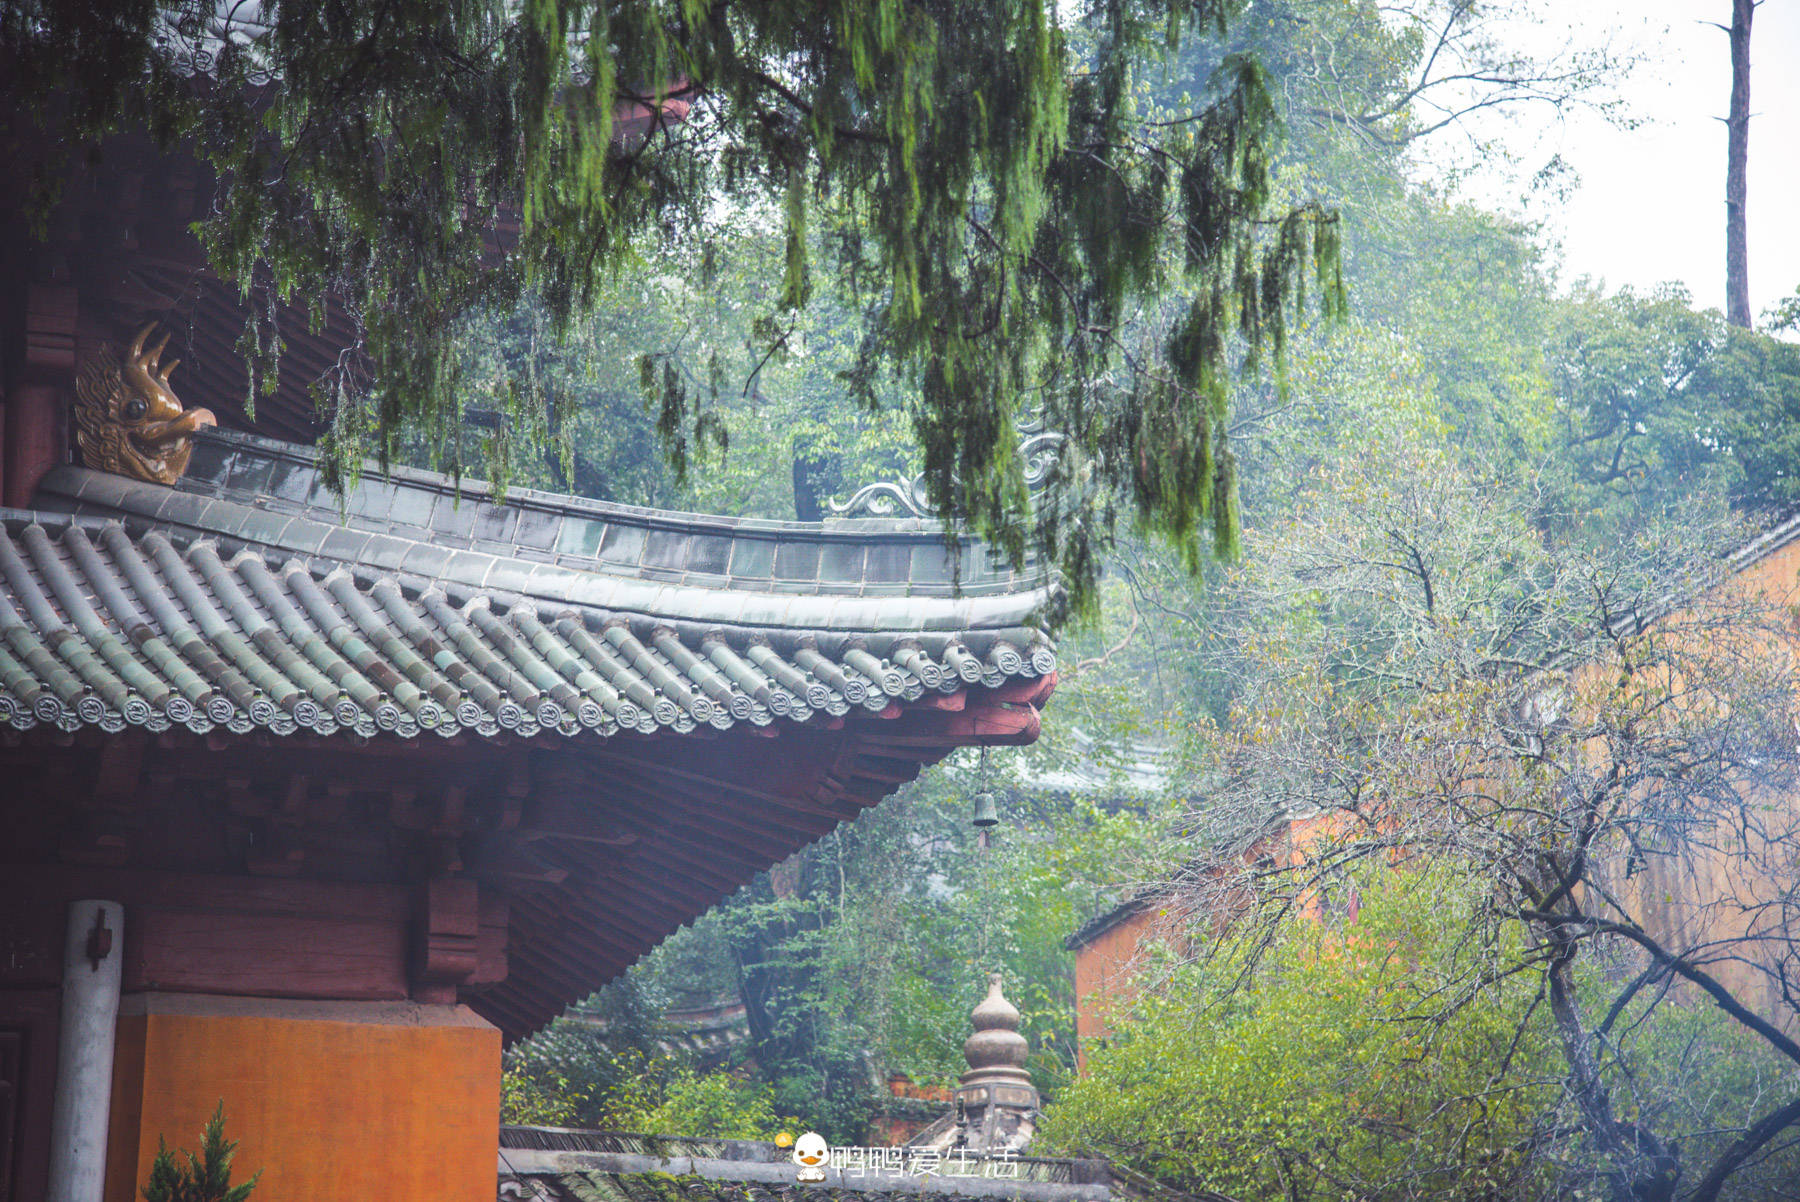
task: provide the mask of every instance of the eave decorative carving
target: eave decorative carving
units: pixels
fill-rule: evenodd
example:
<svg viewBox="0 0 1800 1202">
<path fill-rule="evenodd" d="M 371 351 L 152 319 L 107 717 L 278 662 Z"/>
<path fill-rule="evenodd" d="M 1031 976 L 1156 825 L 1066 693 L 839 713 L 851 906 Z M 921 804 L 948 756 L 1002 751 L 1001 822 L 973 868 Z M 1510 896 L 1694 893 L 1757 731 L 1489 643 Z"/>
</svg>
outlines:
<svg viewBox="0 0 1800 1202">
<path fill-rule="evenodd" d="M 112 344 L 103 343 L 79 365 L 75 400 L 76 438 L 84 466 L 166 486 L 176 483 L 185 472 L 192 452 L 192 437 L 199 429 L 218 424 L 209 409 L 186 410 L 168 383 L 179 359 L 162 366 L 159 359 L 168 341 L 167 335 L 153 348 L 145 349 L 146 340 L 155 327 L 152 323 L 139 331 L 122 363 Z"/>
<path fill-rule="evenodd" d="M 929 500 L 924 475 L 920 474 L 904 481 L 885 481 L 869 484 L 859 489 L 846 501 L 831 500 L 827 503 L 830 514 L 840 517 L 856 516 L 934 518 L 941 516 Z M 1035 494 L 1045 486 L 1058 463 L 1068 439 L 1063 433 L 1047 429 L 1041 414 L 1016 423 L 1027 488 Z"/>
</svg>

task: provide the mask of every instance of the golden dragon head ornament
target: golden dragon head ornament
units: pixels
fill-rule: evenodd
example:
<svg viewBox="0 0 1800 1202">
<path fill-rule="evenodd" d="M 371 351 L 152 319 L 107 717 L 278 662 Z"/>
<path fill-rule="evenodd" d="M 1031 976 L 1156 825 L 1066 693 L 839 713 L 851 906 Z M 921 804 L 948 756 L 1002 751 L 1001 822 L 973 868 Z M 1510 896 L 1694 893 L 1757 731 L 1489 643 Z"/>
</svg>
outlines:
<svg viewBox="0 0 1800 1202">
<path fill-rule="evenodd" d="M 150 323 L 139 332 L 122 364 L 110 344 L 102 344 L 97 353 L 83 362 L 77 380 L 75 411 L 77 440 L 83 463 L 88 467 L 166 485 L 174 484 L 186 470 L 197 429 L 218 424 L 208 409 L 185 410 L 168 384 L 179 359 L 162 366 L 159 359 L 168 342 L 168 334 L 150 350 L 144 346 L 155 325 Z"/>
</svg>

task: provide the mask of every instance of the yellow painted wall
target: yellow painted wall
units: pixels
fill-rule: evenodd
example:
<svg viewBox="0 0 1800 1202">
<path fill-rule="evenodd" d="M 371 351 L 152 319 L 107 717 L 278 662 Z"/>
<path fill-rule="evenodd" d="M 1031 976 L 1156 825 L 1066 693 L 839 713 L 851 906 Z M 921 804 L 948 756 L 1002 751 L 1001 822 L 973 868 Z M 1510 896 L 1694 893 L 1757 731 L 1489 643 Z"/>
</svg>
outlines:
<svg viewBox="0 0 1800 1202">
<path fill-rule="evenodd" d="M 145 995 L 129 998 L 119 1021 L 106 1202 L 132 1202 L 146 1177 L 161 1135 L 171 1147 L 198 1149 L 200 1129 L 223 1098 L 227 1137 L 239 1140 L 233 1182 L 264 1172 L 252 1202 L 321 1202 L 326 1199 L 378 1198 L 423 1202 L 492 1202 L 496 1185 L 500 1059 L 500 1032 L 462 1007 L 390 1003 L 303 1003 L 278 1000 Z"/>
<path fill-rule="evenodd" d="M 1075 948 L 1076 1033 L 1078 1069 L 1086 1070 L 1086 1048 L 1095 1041 L 1109 1038 L 1114 1014 L 1126 1009 L 1138 998 L 1143 953 L 1156 943 L 1185 955 L 1190 926 L 1198 916 L 1193 910 L 1196 897 L 1175 895 L 1145 905 Z M 1327 812 L 1286 822 L 1243 852 L 1240 863 L 1247 866 L 1266 856 L 1279 865 L 1297 866 L 1304 862 L 1309 849 L 1328 839 L 1340 837 L 1351 821 L 1348 815 Z M 1206 901 L 1216 930 L 1231 919 L 1227 892 Z M 1313 921 L 1323 917 L 1322 899 L 1314 892 L 1302 898 L 1300 913 Z M 1221 876 L 1236 870 L 1222 865 Z"/>
<path fill-rule="evenodd" d="M 1735 844 L 1735 833 L 1722 830 L 1710 840 L 1712 846 L 1689 849 L 1682 858 L 1651 857 L 1643 870 L 1624 883 L 1620 891 L 1634 917 L 1654 936 L 1681 952 L 1702 944 L 1760 933 L 1759 925 L 1780 920 L 1780 911 L 1762 906 L 1791 871 L 1782 846 Z M 1078 1055 L 1083 1065 L 1089 1043 L 1109 1036 L 1111 1015 L 1135 1000 L 1139 953 L 1153 942 L 1179 937 L 1180 923 L 1167 921 L 1160 908 L 1150 908 L 1127 917 L 1075 949 Z M 1800 689 L 1800 539 L 1742 566 L 1722 584 L 1715 598 L 1728 606 L 1747 601 L 1781 607 L 1792 626 L 1783 628 L 1779 611 L 1755 637 L 1754 651 L 1793 674 Z M 1769 965 L 1756 964 L 1753 957 L 1780 954 L 1785 944 L 1774 941 L 1723 949 L 1738 958 L 1707 962 L 1706 969 L 1745 1002 L 1791 1031 L 1800 1031 L 1800 1020 L 1781 998 Z M 1308 844 L 1340 834 L 1348 816 L 1327 814 L 1292 821 L 1244 854 L 1245 863 L 1266 852 L 1280 865 L 1300 864 Z M 1576 671 L 1576 678 L 1605 689 L 1610 684 L 1593 665 Z M 1773 881 L 1765 868 L 1771 855 L 1785 857 Z M 1800 797 L 1770 797 L 1769 805 L 1800 806 Z M 1308 898 L 1301 911 L 1318 918 L 1317 902 Z M 1167 908 L 1179 912 L 1192 899 L 1177 899 Z M 1680 611 L 1664 624 L 1680 631 Z"/>
<path fill-rule="evenodd" d="M 1792 877 L 1791 852 L 1778 835 L 1772 841 L 1733 824 L 1721 824 L 1707 837 L 1695 840 L 1678 855 L 1652 855 L 1618 891 L 1627 908 L 1642 926 L 1671 949 L 1685 954 L 1712 944 L 1715 955 L 1697 954 L 1697 961 L 1741 1001 L 1790 1032 L 1800 1031 L 1800 1019 L 1780 995 L 1779 976 L 1786 944 L 1780 908 L 1768 905 Z M 1800 540 L 1785 545 L 1739 570 L 1720 586 L 1718 597 L 1728 606 L 1742 602 L 1774 606 L 1776 613 L 1757 615 L 1766 625 L 1759 627 L 1747 654 L 1768 669 L 1786 672 L 1800 688 Z M 1772 812 L 1800 807 L 1800 797 L 1765 790 L 1758 801 Z M 1678 984 L 1678 995 L 1700 999 L 1697 988 Z M 1785 829 L 1779 819 L 1763 818 L 1776 833 Z"/>
</svg>

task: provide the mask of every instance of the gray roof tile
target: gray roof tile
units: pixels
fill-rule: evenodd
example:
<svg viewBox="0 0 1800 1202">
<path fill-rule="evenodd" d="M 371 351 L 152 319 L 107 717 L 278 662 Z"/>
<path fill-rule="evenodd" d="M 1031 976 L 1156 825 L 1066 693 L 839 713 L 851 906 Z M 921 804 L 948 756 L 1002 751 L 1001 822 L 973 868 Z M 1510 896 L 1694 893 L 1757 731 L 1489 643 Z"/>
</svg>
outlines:
<svg viewBox="0 0 1800 1202">
<path fill-rule="evenodd" d="M 37 725 L 212 729 L 423 736 L 468 730 L 549 739 L 547 721 L 574 718 L 576 732 L 599 738 L 618 730 L 807 720 L 815 710 L 840 713 L 871 698 L 839 692 L 852 680 L 873 676 L 904 698 L 915 674 L 955 677 L 959 665 L 932 656 L 961 641 L 981 646 L 997 680 L 1041 674 L 1054 664 L 1042 635 L 1018 624 L 956 633 L 921 650 L 892 636 L 918 628 L 943 599 L 788 596 L 630 581 L 629 612 L 587 606 L 546 608 L 537 603 L 581 583 L 561 566 L 445 549 L 400 538 L 248 512 L 283 524 L 327 530 L 320 554 L 271 556 L 257 546 L 233 554 L 241 540 L 196 537 L 188 523 L 132 535 L 121 522 L 14 511 L 0 520 L 0 722 L 22 729 Z M 454 591 L 408 588 L 381 572 L 402 569 L 415 579 L 430 567 L 457 580 Z M 231 503 L 185 497 L 183 518 L 218 510 L 243 518 Z M 690 602 L 697 592 L 709 599 L 705 623 L 691 621 Z M 817 639 L 830 648 L 824 660 L 793 656 Z M 884 655 L 901 653 L 905 669 Z"/>
<path fill-rule="evenodd" d="M 485 485 L 407 469 L 365 477 L 343 511 L 324 488 L 313 451 L 248 435 L 200 437 L 188 477 L 175 489 L 64 465 L 48 475 L 32 511 L 1 511 L 0 723 L 196 728 L 414 737 L 465 730 L 543 738 L 633 730 L 794 721 L 915 695 L 935 673 L 939 688 L 992 687 L 1054 669 L 1049 642 L 1029 624 L 1051 594 L 1043 580 L 992 567 L 986 550 L 965 539 L 952 552 L 938 527 L 911 521 L 781 522 L 686 515 L 516 490 L 501 508 Z"/>
</svg>

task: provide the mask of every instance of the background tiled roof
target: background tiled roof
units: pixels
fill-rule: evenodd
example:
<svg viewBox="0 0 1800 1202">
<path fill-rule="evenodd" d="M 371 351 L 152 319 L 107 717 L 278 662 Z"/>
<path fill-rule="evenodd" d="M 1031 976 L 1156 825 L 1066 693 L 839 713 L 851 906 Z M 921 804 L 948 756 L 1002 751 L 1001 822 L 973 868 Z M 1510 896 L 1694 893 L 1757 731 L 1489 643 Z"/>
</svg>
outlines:
<svg viewBox="0 0 1800 1202">
<path fill-rule="evenodd" d="M 861 1202 L 940 1195 L 1039 1202 L 1109 1202 L 1114 1176 L 1106 1160 L 1014 1156 L 1002 1163 L 971 1154 L 931 1175 L 831 1168 L 823 1184 L 801 1184 L 789 1155 L 770 1142 L 637 1135 L 626 1133 L 507 1126 L 501 1130 L 500 1191 L 501 1199 L 540 1199 L 546 1202 L 719 1202 Z"/>
<path fill-rule="evenodd" d="M 1184 1195 L 1103 1159 L 1022 1156 L 977 1172 L 922 1175 L 829 1170 L 825 1183 L 800 1185 L 796 1166 L 773 1143 L 655 1136 L 511 1126 L 502 1128 L 498 1186 L 499 1202 L 914 1202 L 934 1198 L 989 1199 L 1004 1202 L 1231 1202 L 1211 1192 Z"/>
</svg>

